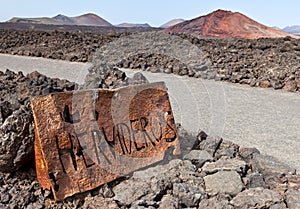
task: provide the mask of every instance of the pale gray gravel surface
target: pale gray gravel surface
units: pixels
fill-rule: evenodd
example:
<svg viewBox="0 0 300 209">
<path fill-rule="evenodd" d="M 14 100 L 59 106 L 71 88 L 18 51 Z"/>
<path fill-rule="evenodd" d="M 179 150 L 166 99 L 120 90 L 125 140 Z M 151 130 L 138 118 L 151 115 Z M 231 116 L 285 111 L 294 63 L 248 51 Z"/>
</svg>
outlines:
<svg viewBox="0 0 300 209">
<path fill-rule="evenodd" d="M 43 74 L 53 78 L 57 78 L 66 79 L 80 83 L 83 83 L 88 68 L 91 64 L 82 63 L 74 62 L 70 62 L 59 60 L 55 60 L 42 58 L 32 57 L 18 56 L 14 55 L 0 54 L 0 71 L 4 71 L 8 69 L 15 71 L 21 71 L 25 74 L 35 71 L 37 71 Z"/>
<path fill-rule="evenodd" d="M 184 77 L 166 74 L 155 74 L 148 72 L 143 72 L 146 77 L 151 81 L 165 81 L 169 89 L 169 93 L 176 122 L 181 123 L 189 131 L 196 132 L 200 128 L 211 135 L 219 135 L 242 146 L 258 148 L 262 153 L 272 155 L 294 167 L 300 170 L 300 93 L 291 93 L 269 89 L 254 88 L 242 85 L 237 85 L 221 82 Z M 88 67 L 92 64 L 76 63 L 72 63 L 64 61 L 49 60 L 41 58 L 23 57 L 0 54 L 0 70 L 10 69 L 16 71 L 22 71 L 26 73 L 36 70 L 48 76 L 63 78 L 82 83 L 87 72 Z M 130 70 L 124 70 L 130 77 L 134 71 Z"/>
</svg>

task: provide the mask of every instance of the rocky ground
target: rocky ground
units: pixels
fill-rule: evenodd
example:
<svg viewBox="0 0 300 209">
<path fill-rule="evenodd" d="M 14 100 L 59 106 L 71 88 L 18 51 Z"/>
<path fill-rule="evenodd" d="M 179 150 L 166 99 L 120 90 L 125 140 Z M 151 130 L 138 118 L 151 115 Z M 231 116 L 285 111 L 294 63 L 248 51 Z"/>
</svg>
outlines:
<svg viewBox="0 0 300 209">
<path fill-rule="evenodd" d="M 30 104 L 30 98 L 34 96 L 46 94 L 53 92 L 60 92 L 74 90 L 76 86 L 75 83 L 64 80 L 54 79 L 48 78 L 36 72 L 24 76 L 21 72 L 17 74 L 8 70 L 5 72 L 0 72 L 0 171 L 13 172 L 32 159 L 34 151 L 33 150 L 32 144 L 34 140 L 34 134 L 33 119 Z"/>
<path fill-rule="evenodd" d="M 70 61 L 87 62 L 89 57 L 98 48 L 105 43 L 109 42 L 114 38 L 120 37 L 120 35 L 115 34 L 107 35 L 88 33 L 82 33 L 54 31 L 49 32 L 31 31 L 7 31 L 3 30 L 5 31 L 0 31 L 0 41 L 1 45 L 0 49 L 0 53 L 5 53 L 17 55 L 31 56 L 66 60 Z"/>
<path fill-rule="evenodd" d="M 0 30 L 26 31 L 44 31 L 48 32 L 59 31 L 64 32 L 85 33 L 96 33 L 105 34 L 116 33 L 137 32 L 156 31 L 163 30 L 159 28 L 145 27 L 121 27 L 99 26 L 95 26 L 73 25 L 55 25 L 47 24 L 25 23 L 4 22 L 0 22 Z"/>
<path fill-rule="evenodd" d="M 300 175 L 292 168 L 272 157 L 263 155 L 255 148 L 243 148 L 231 142 L 216 136 L 208 136 L 202 131 L 196 134 L 187 133 L 178 123 L 177 127 L 181 143 L 182 155 L 177 157 L 167 154 L 164 161 L 147 169 L 138 171 L 88 192 L 76 195 L 58 203 L 54 203 L 51 192 L 42 190 L 36 179 L 33 157 L 33 144 L 34 140 L 32 118 L 29 103 L 30 97 L 53 92 L 69 91 L 77 88 L 77 84 L 64 80 L 52 79 L 35 72 L 26 76 L 8 71 L 0 74 L 0 93 L 1 97 L 0 138 L 1 147 L 0 154 L 0 208 L 137 208 L 226 208 L 260 208 L 265 209 L 300 208 Z M 112 66 L 99 63 L 91 68 L 84 84 L 78 88 L 85 89 L 98 87 L 103 88 L 113 88 L 126 85 L 146 83 L 147 81 L 141 74 L 137 74 L 131 79 L 127 78 L 125 74 Z"/>
<path fill-rule="evenodd" d="M 213 40 L 190 40 L 206 53 L 208 59 L 210 59 L 216 72 L 214 79 L 217 80 L 233 82 L 234 83 L 247 84 L 251 86 L 259 86 L 264 88 L 271 87 L 275 89 L 279 89 L 283 88 L 288 91 L 300 91 L 300 67 L 299 63 L 300 55 L 300 41 L 298 40 L 287 37 L 288 38 L 272 39 L 244 40 L 219 40 L 216 42 Z M 200 47 L 205 45 L 207 47 Z"/>
<path fill-rule="evenodd" d="M 120 32 L 103 33 L 94 31 L 90 32 L 46 31 L 48 32 L 13 30 L 0 30 L 0 53 L 4 53 L 21 55 L 32 56 L 83 62 L 92 61 L 94 57 L 94 52 L 99 51 L 102 53 L 110 55 L 112 51 L 120 56 L 118 63 L 113 63 L 120 67 L 127 68 L 148 70 L 154 72 L 159 72 L 172 73 L 182 75 L 186 75 L 197 78 L 212 79 L 261 87 L 266 88 L 283 89 L 294 92 L 300 91 L 300 40 L 289 38 L 247 40 L 245 39 L 200 39 L 185 35 L 181 35 L 181 39 L 177 39 L 169 44 L 163 45 L 157 42 L 158 51 L 148 50 L 141 51 L 129 54 L 124 52 L 125 43 L 129 40 L 125 38 L 133 34 L 132 32 Z M 200 63 L 197 65 L 192 65 L 174 55 L 180 53 L 174 51 L 174 45 L 181 45 L 185 41 L 189 41 L 189 48 L 198 47 L 200 53 L 197 60 L 190 60 Z M 157 38 L 162 36 L 161 33 L 153 33 L 151 40 L 148 35 L 137 36 L 144 41 L 143 45 L 153 44 Z M 104 46 L 114 42 L 123 45 L 123 48 L 115 45 L 111 52 L 101 51 Z M 131 49 L 139 49 L 140 42 L 136 41 L 136 45 L 132 44 L 126 45 Z M 167 53 L 163 50 L 173 50 L 174 54 Z M 184 48 L 178 48 L 179 51 Z M 169 36 L 171 40 L 173 36 Z M 185 54 L 181 54 L 183 58 Z"/>
<path fill-rule="evenodd" d="M 264 39 L 253 40 L 233 39 L 200 39 L 190 36 L 182 35 L 183 40 L 189 40 L 192 44 L 197 46 L 203 53 L 202 60 L 206 60 L 203 65 L 197 66 L 190 66 L 185 63 L 180 62 L 180 60 L 172 58 L 163 54 L 137 54 L 122 60 L 117 66 L 126 68 L 147 70 L 153 72 L 157 72 L 172 73 L 180 75 L 186 75 L 191 77 L 209 79 L 213 79 L 217 81 L 224 81 L 265 88 L 282 89 L 293 92 L 300 91 L 300 41 L 292 38 Z"/>
</svg>

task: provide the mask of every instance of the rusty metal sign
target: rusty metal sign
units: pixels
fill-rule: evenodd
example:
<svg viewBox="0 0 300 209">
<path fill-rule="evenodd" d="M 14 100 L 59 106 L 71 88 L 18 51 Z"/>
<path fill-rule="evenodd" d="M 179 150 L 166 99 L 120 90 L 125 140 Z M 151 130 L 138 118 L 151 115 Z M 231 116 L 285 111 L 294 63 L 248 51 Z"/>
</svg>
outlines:
<svg viewBox="0 0 300 209">
<path fill-rule="evenodd" d="M 37 176 L 38 180 L 44 189 L 52 189 L 55 200 L 62 200 L 77 193 L 87 191 L 134 171 L 162 160 L 168 148 L 174 147 L 174 154 L 178 154 L 180 151 L 177 133 L 166 87 L 163 82 L 142 85 L 130 86 L 112 90 L 104 90 L 100 89 L 59 93 L 33 98 L 31 102 L 35 125 L 35 153 Z"/>
</svg>

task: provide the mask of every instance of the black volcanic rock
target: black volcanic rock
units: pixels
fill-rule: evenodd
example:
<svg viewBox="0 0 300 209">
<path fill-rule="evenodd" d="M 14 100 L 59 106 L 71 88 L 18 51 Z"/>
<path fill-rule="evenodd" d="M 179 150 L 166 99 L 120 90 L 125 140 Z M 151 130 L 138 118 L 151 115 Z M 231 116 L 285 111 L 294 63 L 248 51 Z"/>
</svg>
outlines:
<svg viewBox="0 0 300 209">
<path fill-rule="evenodd" d="M 265 88 L 283 89 L 294 92 L 300 91 L 300 66 L 298 57 L 300 56 L 300 40 L 291 38 L 266 39 L 264 38 L 255 40 L 233 39 L 200 39 L 192 36 L 184 35 L 180 35 L 181 41 L 175 41 L 174 45 L 178 46 L 184 41 L 189 42 L 189 47 L 198 48 L 201 53 L 194 61 L 202 63 L 201 65 L 192 65 L 188 66 L 169 54 L 155 53 L 147 53 L 147 50 L 137 52 L 141 47 L 140 43 L 151 46 L 155 46 L 150 38 L 154 39 L 157 35 L 136 36 L 148 38 L 143 41 L 132 42 L 129 46 L 137 49 L 135 54 L 130 54 L 119 48 L 119 46 L 126 43 L 117 40 L 132 35 L 132 33 L 116 33 L 102 34 L 86 32 L 87 33 L 81 33 L 57 31 L 44 32 L 34 31 L 22 31 L 0 30 L 0 53 L 41 57 L 83 62 L 91 61 L 96 57 L 94 53 L 98 51 L 104 46 L 106 46 L 115 41 L 121 45 L 107 48 L 106 52 L 108 57 L 113 57 L 116 53 L 125 58 L 116 63 L 117 67 L 146 70 L 153 72 L 157 72 L 172 73 L 184 76 L 230 82 Z M 162 48 L 166 50 L 176 50 L 168 44 L 164 44 Z M 166 38 L 161 41 L 167 43 L 173 36 L 169 37 L 165 34 Z M 186 47 L 176 51 L 182 53 L 186 49 L 190 49 Z"/>
<path fill-rule="evenodd" d="M 179 36 L 195 45 L 203 52 L 203 56 L 199 56 L 199 60 L 204 60 L 203 64 L 199 66 L 188 66 L 178 60 L 163 54 L 149 54 L 143 53 L 134 55 L 121 60 L 117 65 L 122 68 L 138 69 L 156 72 L 172 73 L 184 76 L 207 79 L 213 79 L 217 81 L 225 81 L 233 83 L 245 84 L 256 87 L 266 88 L 283 89 L 287 91 L 295 92 L 300 91 L 300 65 L 297 57 L 300 56 L 300 39 L 287 38 L 269 39 L 264 38 L 255 40 L 233 39 L 201 39 L 191 36 L 181 35 Z"/>
<path fill-rule="evenodd" d="M 30 98 L 33 96 L 48 94 L 54 92 L 70 91 L 75 89 L 75 83 L 64 80 L 54 79 L 49 78 L 36 72 L 24 76 L 21 72 L 17 73 L 8 70 L 4 73 L 0 72 L 0 172 L 12 172 L 18 170 L 32 159 L 34 155 L 33 145 L 34 139 L 34 133 L 33 118 L 30 106 Z"/>
<path fill-rule="evenodd" d="M 126 78 L 126 74 L 118 69 L 110 65 L 103 63 L 96 63 L 91 67 L 89 68 L 89 72 L 86 76 L 84 83 L 80 88 L 83 89 L 108 88 L 114 88 L 124 82 Z"/>
</svg>

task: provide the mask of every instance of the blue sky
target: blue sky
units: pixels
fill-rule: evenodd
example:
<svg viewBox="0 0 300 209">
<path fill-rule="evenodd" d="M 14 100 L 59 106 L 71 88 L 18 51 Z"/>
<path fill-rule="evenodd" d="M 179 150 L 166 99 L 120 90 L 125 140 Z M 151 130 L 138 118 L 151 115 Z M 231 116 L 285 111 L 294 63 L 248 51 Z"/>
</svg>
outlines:
<svg viewBox="0 0 300 209">
<path fill-rule="evenodd" d="M 58 14 L 64 14 L 70 16 L 75 16 L 90 12 L 95 13 L 113 24 L 118 24 L 123 22 L 142 23 L 148 23 L 153 26 L 159 26 L 168 21 L 175 18 L 191 19 L 203 15 L 207 14 L 217 9 L 222 9 L 240 12 L 261 23 L 271 26 L 285 27 L 291 25 L 300 25 L 300 0 L 289 0 L 281 1 L 275 0 L 271 1 L 267 0 L 146 0 L 108 0 L 104 1 L 96 0 L 53 0 L 49 1 L 27 0 L 2 0 L 0 10 L 0 21 L 5 21 L 15 16 L 20 17 L 29 17 L 54 16 Z"/>
</svg>

